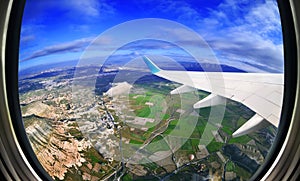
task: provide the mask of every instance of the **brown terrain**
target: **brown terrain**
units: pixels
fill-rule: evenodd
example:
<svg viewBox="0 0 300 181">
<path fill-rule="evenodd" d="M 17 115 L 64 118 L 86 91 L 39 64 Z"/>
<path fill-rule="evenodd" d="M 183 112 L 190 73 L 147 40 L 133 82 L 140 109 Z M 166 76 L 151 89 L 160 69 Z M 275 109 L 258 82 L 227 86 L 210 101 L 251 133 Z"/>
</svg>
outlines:
<svg viewBox="0 0 300 181">
<path fill-rule="evenodd" d="M 82 163 L 87 161 L 84 157 L 83 152 L 91 147 L 90 142 L 83 138 L 78 129 L 78 126 L 76 122 L 67 120 L 61 121 L 57 119 L 62 116 L 55 113 L 55 107 L 47 105 L 41 102 L 37 101 L 29 104 L 25 107 L 23 114 L 25 125 L 28 124 L 28 127 L 26 127 L 26 131 L 38 159 L 44 168 L 54 180 L 56 176 L 60 180 L 64 179 L 65 175 L 68 171 L 68 169 L 73 167 L 77 169 L 82 166 Z M 28 121 L 32 121 L 29 124 Z"/>
</svg>

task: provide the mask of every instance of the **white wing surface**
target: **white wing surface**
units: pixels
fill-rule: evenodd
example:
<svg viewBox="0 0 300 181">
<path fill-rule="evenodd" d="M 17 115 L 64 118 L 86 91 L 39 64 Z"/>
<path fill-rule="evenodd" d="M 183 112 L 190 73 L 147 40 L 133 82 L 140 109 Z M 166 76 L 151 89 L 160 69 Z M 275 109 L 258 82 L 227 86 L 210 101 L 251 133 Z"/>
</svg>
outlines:
<svg viewBox="0 0 300 181">
<path fill-rule="evenodd" d="M 239 102 L 243 104 L 255 112 L 257 113 L 236 131 L 233 134 L 234 137 L 244 135 L 261 128 L 266 125 L 266 121 L 278 127 L 280 117 L 283 98 L 283 74 L 261 73 L 242 73 L 220 72 L 207 72 L 185 71 L 173 71 L 163 70 L 158 67 L 147 57 L 143 57 L 144 60 L 151 72 L 156 75 L 165 79 L 179 83 L 184 85 L 170 92 L 171 94 L 187 92 L 194 88 L 212 93 L 207 97 L 194 104 L 194 108 L 201 108 L 216 105 L 224 99 L 227 98 Z"/>
</svg>

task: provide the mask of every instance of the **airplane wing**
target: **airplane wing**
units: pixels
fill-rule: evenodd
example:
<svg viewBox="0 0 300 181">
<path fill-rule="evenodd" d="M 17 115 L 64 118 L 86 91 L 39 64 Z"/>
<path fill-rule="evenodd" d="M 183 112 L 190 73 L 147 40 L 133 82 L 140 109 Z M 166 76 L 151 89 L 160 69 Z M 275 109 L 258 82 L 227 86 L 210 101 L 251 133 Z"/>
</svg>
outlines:
<svg viewBox="0 0 300 181">
<path fill-rule="evenodd" d="M 196 88 L 197 89 L 212 93 L 210 95 L 194 104 L 194 108 L 202 108 L 219 104 L 227 98 L 239 102 L 243 104 L 255 112 L 257 113 L 237 130 L 233 133 L 233 137 L 244 135 L 259 129 L 267 125 L 268 122 L 277 127 L 278 127 L 283 99 L 283 74 L 263 73 L 243 73 L 221 72 L 207 72 L 185 71 L 174 71 L 162 70 L 151 61 L 148 57 L 144 56 L 143 58 L 148 67 L 153 74 L 165 79 L 182 84 L 183 85 L 170 92 L 173 94 L 187 92 L 191 91 Z"/>
</svg>

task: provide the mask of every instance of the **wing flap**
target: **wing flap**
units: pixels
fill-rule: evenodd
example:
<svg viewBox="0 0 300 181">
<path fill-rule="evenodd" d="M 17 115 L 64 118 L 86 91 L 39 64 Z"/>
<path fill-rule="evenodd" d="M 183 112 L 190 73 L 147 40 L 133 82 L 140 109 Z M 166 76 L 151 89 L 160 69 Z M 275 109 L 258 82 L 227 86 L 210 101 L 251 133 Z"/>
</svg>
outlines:
<svg viewBox="0 0 300 181">
<path fill-rule="evenodd" d="M 237 130 L 232 134 L 233 137 L 237 137 L 242 136 L 249 133 L 253 132 L 260 129 L 264 127 L 268 124 L 265 120 L 264 118 L 257 114 L 256 114 L 244 124 Z"/>
<path fill-rule="evenodd" d="M 192 87 L 185 85 L 183 85 L 171 91 L 170 94 L 173 94 L 171 95 L 175 94 L 179 94 L 188 92 L 192 92 L 196 90 L 194 87 Z"/>
<path fill-rule="evenodd" d="M 219 105 L 223 104 L 223 106 L 226 101 L 226 99 L 220 96 L 214 94 L 210 94 L 210 95 L 199 101 L 193 105 L 194 109 L 204 108 L 207 107 Z"/>
</svg>

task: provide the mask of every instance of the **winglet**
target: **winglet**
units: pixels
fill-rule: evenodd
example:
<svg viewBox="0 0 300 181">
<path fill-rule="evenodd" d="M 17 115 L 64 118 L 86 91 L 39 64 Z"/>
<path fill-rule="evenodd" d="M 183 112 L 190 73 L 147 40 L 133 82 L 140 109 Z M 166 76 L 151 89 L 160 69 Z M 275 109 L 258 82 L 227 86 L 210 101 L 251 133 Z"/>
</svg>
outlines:
<svg viewBox="0 0 300 181">
<path fill-rule="evenodd" d="M 159 72 L 160 71 L 162 70 L 154 64 L 148 57 L 144 56 L 143 55 L 143 59 L 145 63 L 146 63 L 152 74 L 155 74 Z"/>
</svg>

